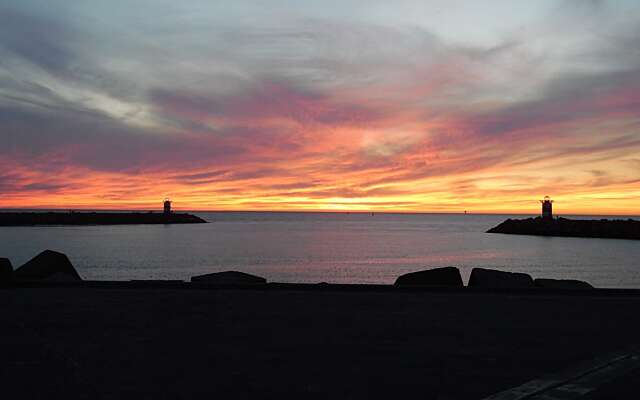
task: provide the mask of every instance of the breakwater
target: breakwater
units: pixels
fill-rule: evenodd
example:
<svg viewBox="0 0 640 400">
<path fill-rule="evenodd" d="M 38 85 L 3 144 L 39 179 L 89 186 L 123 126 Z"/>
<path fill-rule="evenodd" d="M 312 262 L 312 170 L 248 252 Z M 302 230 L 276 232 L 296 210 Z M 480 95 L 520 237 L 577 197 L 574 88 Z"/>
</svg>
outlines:
<svg viewBox="0 0 640 400">
<path fill-rule="evenodd" d="M 2 212 L 0 215 L 0 226 L 26 226 L 49 225 L 122 225 L 145 224 L 180 224 L 205 223 L 208 222 L 194 215 L 185 213 L 172 213 L 168 214 L 153 212 L 82 212 Z"/>
<path fill-rule="evenodd" d="M 629 239 L 640 240 L 640 221 L 631 219 L 623 220 L 611 220 L 607 219 L 593 220 L 576 220 L 564 218 L 548 219 L 539 218 L 517 219 L 508 219 L 495 227 L 488 230 L 487 233 L 495 233 L 525 235 L 550 236 L 573 237 L 604 238 Z"/>
</svg>

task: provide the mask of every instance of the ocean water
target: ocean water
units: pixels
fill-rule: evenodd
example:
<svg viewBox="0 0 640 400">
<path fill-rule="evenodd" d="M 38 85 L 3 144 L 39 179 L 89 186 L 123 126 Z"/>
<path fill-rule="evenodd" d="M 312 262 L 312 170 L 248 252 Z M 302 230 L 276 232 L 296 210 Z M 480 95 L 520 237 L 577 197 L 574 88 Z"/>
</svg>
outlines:
<svg viewBox="0 0 640 400">
<path fill-rule="evenodd" d="M 0 257 L 10 257 L 15 268 L 46 248 L 67 253 L 83 278 L 93 280 L 178 279 L 188 280 L 193 275 L 232 269 L 256 274 L 276 282 L 392 283 L 401 274 L 429 267 L 460 266 L 465 283 L 473 267 L 485 267 L 530 273 L 534 277 L 566 278 L 586 280 L 599 287 L 640 288 L 640 241 L 606 239 L 560 238 L 490 234 L 484 232 L 507 218 L 521 218 L 525 216 L 503 215 L 320 213 L 195 212 L 210 224 L 180 225 L 0 227 Z"/>
</svg>

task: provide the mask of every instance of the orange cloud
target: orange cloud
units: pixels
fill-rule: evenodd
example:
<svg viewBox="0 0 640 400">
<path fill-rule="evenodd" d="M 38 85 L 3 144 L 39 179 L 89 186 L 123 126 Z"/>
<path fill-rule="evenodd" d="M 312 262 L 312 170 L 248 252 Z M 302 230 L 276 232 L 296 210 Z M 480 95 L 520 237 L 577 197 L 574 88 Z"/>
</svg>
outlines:
<svg viewBox="0 0 640 400">
<path fill-rule="evenodd" d="M 114 117 L 119 108 L 105 100 L 108 113 L 71 106 L 41 87 L 30 88 L 41 96 L 38 102 L 0 104 L 3 141 L 0 151 L 0 207 L 155 209 L 166 195 L 174 199 L 177 209 L 222 210 L 333 210 L 470 212 L 538 212 L 537 198 L 548 194 L 556 197 L 558 213 L 617 214 L 640 214 L 640 136 L 640 68 L 581 75 L 561 74 L 538 85 L 535 95 L 488 90 L 497 80 L 482 64 L 494 53 L 469 56 L 466 52 L 445 51 L 443 56 L 414 65 L 356 65 L 365 76 L 361 79 L 323 84 L 306 79 L 254 76 L 232 90 L 212 90 L 207 84 L 194 88 L 159 87 L 146 90 L 145 99 L 118 103 L 132 106 L 119 118 Z"/>
</svg>

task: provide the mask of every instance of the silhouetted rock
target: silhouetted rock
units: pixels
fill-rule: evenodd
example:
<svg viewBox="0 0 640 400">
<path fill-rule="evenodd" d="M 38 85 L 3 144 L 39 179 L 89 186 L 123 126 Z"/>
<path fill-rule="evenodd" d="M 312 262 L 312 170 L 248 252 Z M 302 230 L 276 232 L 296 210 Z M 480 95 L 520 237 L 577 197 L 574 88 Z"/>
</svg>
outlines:
<svg viewBox="0 0 640 400">
<path fill-rule="evenodd" d="M 592 285 L 584 281 L 576 280 L 570 280 L 550 279 L 538 278 L 540 279 L 535 279 L 534 283 L 536 287 L 554 289 L 593 289 Z"/>
<path fill-rule="evenodd" d="M 611 238 L 640 240 L 640 221 L 631 219 L 623 220 L 609 220 L 605 219 L 597 220 L 575 220 L 563 218 L 551 219 L 539 218 L 517 219 L 508 219 L 497 226 L 487 231 L 489 233 L 496 233 L 526 235 L 573 237 Z"/>
<path fill-rule="evenodd" d="M 220 272 L 191 277 L 191 282 L 198 283 L 202 283 L 222 285 L 234 285 L 257 284 L 264 284 L 267 282 L 265 278 L 237 271 L 223 271 L 225 272 Z"/>
<path fill-rule="evenodd" d="M 81 281 L 81 278 L 66 255 L 52 250 L 45 250 L 14 271 L 14 279 L 19 280 L 38 281 L 51 279 L 58 280 L 62 279 L 65 281 Z"/>
<path fill-rule="evenodd" d="M 421 271 L 404 274 L 397 278 L 394 285 L 397 286 L 439 286 L 462 287 L 464 286 L 460 272 L 457 267 L 445 267 L 441 268 L 437 268 Z"/>
<path fill-rule="evenodd" d="M 9 282 L 12 280 L 13 274 L 13 268 L 11 263 L 9 259 L 5 258 L 0 258 L 0 284 Z"/>
<path fill-rule="evenodd" d="M 470 287 L 491 288 L 530 288 L 534 287 L 534 281 L 530 275 L 523 273 L 517 273 L 502 271 L 480 268 L 474 268 L 471 273 L 468 286 Z"/>
</svg>

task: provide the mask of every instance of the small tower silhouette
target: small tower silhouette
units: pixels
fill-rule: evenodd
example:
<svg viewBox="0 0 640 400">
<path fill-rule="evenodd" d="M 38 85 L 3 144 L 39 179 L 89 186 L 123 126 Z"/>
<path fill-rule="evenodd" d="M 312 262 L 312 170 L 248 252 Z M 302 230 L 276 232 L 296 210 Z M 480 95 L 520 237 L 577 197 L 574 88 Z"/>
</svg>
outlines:
<svg viewBox="0 0 640 400">
<path fill-rule="evenodd" d="M 546 220 L 552 220 L 553 218 L 552 206 L 553 200 L 551 200 L 549 196 L 545 196 L 543 200 L 539 200 L 542 204 L 542 218 Z"/>
<path fill-rule="evenodd" d="M 164 214 L 167 215 L 171 214 L 171 200 L 167 198 L 165 198 L 163 203 L 164 205 Z"/>
</svg>

